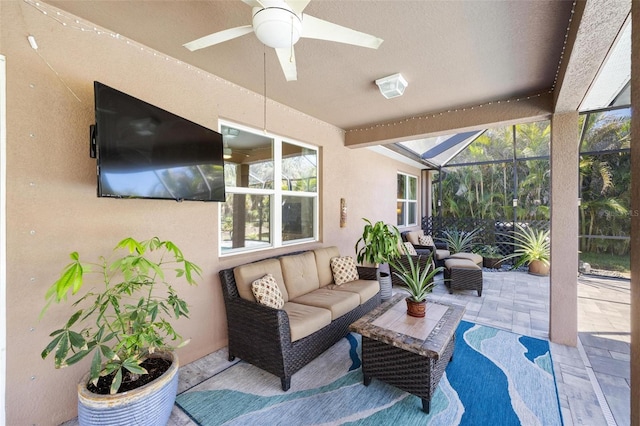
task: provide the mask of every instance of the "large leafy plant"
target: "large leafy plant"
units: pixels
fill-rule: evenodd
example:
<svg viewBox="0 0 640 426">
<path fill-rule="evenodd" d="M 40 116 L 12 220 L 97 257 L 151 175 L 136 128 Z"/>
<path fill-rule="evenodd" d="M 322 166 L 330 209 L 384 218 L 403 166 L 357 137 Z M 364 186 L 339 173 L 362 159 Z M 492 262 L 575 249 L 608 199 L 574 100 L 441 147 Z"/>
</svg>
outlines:
<svg viewBox="0 0 640 426">
<path fill-rule="evenodd" d="M 401 272 L 393 272 L 403 283 L 409 293 L 412 300 L 419 302 L 425 300 L 427 294 L 433 290 L 435 283 L 433 279 L 435 275 L 443 270 L 443 267 L 435 267 L 431 253 L 424 262 L 424 256 L 417 256 L 415 263 L 412 258 L 416 256 L 406 255 L 406 263 L 391 261 L 393 268 Z"/>
<path fill-rule="evenodd" d="M 534 229 L 536 228 L 526 227 L 516 222 L 515 231 L 513 235 L 513 242 L 508 243 L 516 247 L 514 252 L 503 259 L 505 260 L 513 258 L 519 258 L 512 268 L 516 268 L 520 266 L 537 260 L 542 262 L 546 265 L 550 265 L 550 246 L 549 231 Z"/>
<path fill-rule="evenodd" d="M 376 267 L 391 260 L 400 256 L 398 246 L 401 238 L 398 230 L 395 226 L 386 224 L 382 221 L 378 221 L 374 225 L 369 219 L 363 218 L 366 223 L 364 227 L 362 236 L 357 241 L 355 247 L 357 262 L 361 264 L 366 263 L 374 264 Z"/>
<path fill-rule="evenodd" d="M 91 286 L 86 293 L 73 302 L 73 307 L 77 308 L 63 327 L 50 333 L 52 340 L 41 353 L 43 359 L 53 352 L 55 368 L 62 368 L 76 363 L 91 354 L 90 381 L 95 387 L 100 377 L 109 376 L 113 378 L 110 386 L 110 394 L 117 393 L 125 376 L 134 380 L 139 375 L 148 374 L 141 364 L 156 350 L 174 350 L 167 342 L 182 339 L 168 320 L 188 316 L 188 307 L 186 302 L 178 296 L 165 272 L 169 267 L 175 274 L 175 278 L 196 285 L 195 277 L 201 275 L 201 268 L 185 259 L 180 249 L 170 241 L 162 241 L 156 237 L 143 241 L 127 238 L 119 242 L 114 250 L 115 259 L 111 261 L 101 256 L 98 263 L 82 263 L 77 252 L 69 254 L 73 262 L 65 267 L 59 279 L 47 290 L 46 297 L 47 303 L 42 313 L 54 302 L 59 303 L 67 300 L 70 292 L 72 297 L 91 282 Z M 178 347 L 187 343 L 182 341 Z"/>
</svg>

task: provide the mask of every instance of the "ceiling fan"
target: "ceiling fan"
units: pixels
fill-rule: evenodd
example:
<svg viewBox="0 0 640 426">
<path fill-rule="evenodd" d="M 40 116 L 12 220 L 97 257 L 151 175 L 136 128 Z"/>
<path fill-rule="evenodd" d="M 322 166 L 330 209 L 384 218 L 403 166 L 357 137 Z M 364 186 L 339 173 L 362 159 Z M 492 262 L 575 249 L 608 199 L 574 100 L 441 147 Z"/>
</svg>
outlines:
<svg viewBox="0 0 640 426">
<path fill-rule="evenodd" d="M 310 0 L 241 0 L 246 4 L 253 7 L 252 16 L 252 24 L 228 29 L 205 36 L 183 45 L 189 50 L 194 51 L 227 41 L 254 32 L 259 40 L 264 44 L 275 49 L 277 55 L 287 81 L 297 81 L 297 74 L 294 50 L 293 46 L 301 38 L 310 38 L 338 42 L 375 49 L 379 47 L 384 40 L 377 37 L 350 29 L 303 13 Z"/>
</svg>

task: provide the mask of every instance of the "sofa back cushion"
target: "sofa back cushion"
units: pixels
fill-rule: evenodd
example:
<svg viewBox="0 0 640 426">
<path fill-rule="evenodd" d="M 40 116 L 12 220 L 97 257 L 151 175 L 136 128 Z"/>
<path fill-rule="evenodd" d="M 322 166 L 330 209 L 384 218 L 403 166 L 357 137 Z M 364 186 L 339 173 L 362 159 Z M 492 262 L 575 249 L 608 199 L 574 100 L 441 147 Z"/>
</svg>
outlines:
<svg viewBox="0 0 640 426">
<path fill-rule="evenodd" d="M 331 258 L 340 256 L 338 248 L 334 246 L 329 247 L 321 248 L 313 250 L 315 257 L 316 265 L 318 273 L 319 282 L 319 286 L 322 287 L 329 285 L 333 283 L 333 277 L 332 270 L 330 264 Z"/>
<path fill-rule="evenodd" d="M 256 302 L 255 298 L 252 291 L 252 282 L 263 277 L 267 274 L 271 274 L 275 280 L 282 294 L 283 300 L 287 302 L 289 298 L 282 271 L 279 259 L 267 259 L 265 260 L 251 263 L 239 266 L 234 269 L 234 274 L 239 295 L 243 299 Z"/>
<path fill-rule="evenodd" d="M 310 292 L 319 288 L 319 284 L 318 271 L 316 265 L 315 255 L 311 250 L 301 254 L 295 255 L 284 256 L 280 258 L 280 262 L 283 276 L 289 299 L 292 300 L 299 296 Z"/>
</svg>

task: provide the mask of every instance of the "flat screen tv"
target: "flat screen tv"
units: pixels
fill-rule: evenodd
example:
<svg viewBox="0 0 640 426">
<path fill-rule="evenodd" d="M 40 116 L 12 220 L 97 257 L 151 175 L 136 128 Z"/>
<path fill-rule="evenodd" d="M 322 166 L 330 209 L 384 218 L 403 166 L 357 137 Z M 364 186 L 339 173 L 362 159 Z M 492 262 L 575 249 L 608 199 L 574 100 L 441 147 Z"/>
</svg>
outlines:
<svg viewBox="0 0 640 426">
<path fill-rule="evenodd" d="M 91 155 L 97 157 L 98 197 L 170 199 L 180 201 L 186 200 L 205 201 L 225 201 L 223 146 L 222 134 L 197 124 L 98 82 L 94 82 L 96 124 L 91 127 Z"/>
</svg>

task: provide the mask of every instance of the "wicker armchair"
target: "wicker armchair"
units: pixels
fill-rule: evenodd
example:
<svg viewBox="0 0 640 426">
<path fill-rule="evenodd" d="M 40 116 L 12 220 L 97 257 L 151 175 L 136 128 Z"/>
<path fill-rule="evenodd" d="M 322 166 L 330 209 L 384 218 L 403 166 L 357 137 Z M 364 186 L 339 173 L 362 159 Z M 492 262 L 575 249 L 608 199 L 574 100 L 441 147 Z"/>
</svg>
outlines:
<svg viewBox="0 0 640 426">
<path fill-rule="evenodd" d="M 444 267 L 444 260 L 449 257 L 450 254 L 448 244 L 443 241 L 436 241 L 434 238 L 434 246 L 425 246 L 417 244 L 413 241 L 412 244 L 418 255 L 429 255 L 430 253 L 434 253 L 434 258 L 436 267 Z M 401 237 L 405 242 L 409 241 L 408 234 L 416 231 L 406 231 L 401 233 Z"/>
</svg>

